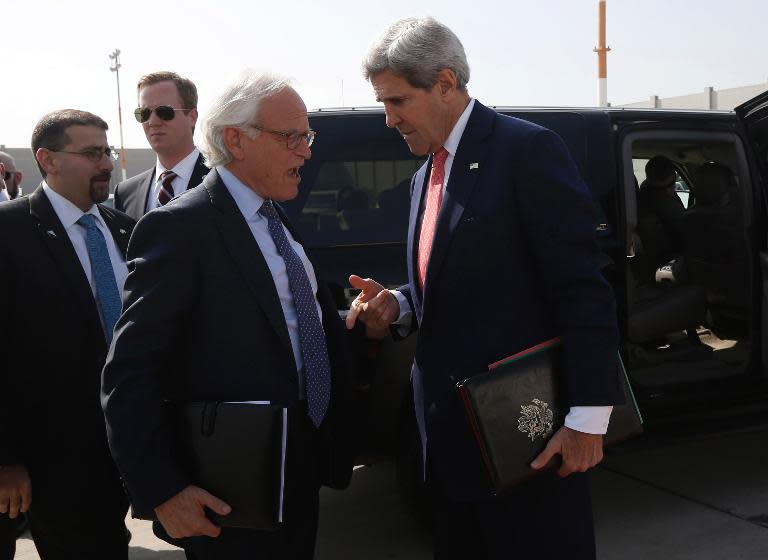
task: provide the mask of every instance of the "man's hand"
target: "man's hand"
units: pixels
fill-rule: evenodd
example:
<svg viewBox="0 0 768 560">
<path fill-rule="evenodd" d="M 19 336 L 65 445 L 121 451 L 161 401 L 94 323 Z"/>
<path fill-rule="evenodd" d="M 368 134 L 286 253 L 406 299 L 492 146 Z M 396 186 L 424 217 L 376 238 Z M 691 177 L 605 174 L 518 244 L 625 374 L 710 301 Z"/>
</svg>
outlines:
<svg viewBox="0 0 768 560">
<path fill-rule="evenodd" d="M 155 509 L 158 519 L 170 537 L 177 538 L 200 536 L 218 537 L 222 529 L 210 521 L 205 515 L 205 506 L 221 515 L 228 515 L 232 508 L 227 504 L 199 487 L 190 485 Z"/>
<path fill-rule="evenodd" d="M 0 513 L 7 513 L 12 520 L 20 514 L 28 511 L 30 506 L 32 497 L 31 486 L 31 482 L 26 468 L 20 464 L 0 466 Z"/>
<path fill-rule="evenodd" d="M 398 317 L 400 313 L 399 305 L 396 299 L 389 291 L 372 279 L 364 279 L 355 275 L 350 275 L 349 280 L 351 287 L 361 290 L 360 294 L 353 301 L 346 319 L 346 327 L 351 330 L 359 317 L 370 331 L 385 331 Z"/>
<path fill-rule="evenodd" d="M 545 448 L 531 464 L 532 468 L 538 470 L 544 468 L 556 454 L 562 455 L 562 463 L 557 472 L 559 476 L 564 477 L 574 472 L 584 472 L 600 463 L 603 458 L 603 436 L 599 434 L 590 434 L 577 431 L 563 426 L 550 439 Z"/>
</svg>

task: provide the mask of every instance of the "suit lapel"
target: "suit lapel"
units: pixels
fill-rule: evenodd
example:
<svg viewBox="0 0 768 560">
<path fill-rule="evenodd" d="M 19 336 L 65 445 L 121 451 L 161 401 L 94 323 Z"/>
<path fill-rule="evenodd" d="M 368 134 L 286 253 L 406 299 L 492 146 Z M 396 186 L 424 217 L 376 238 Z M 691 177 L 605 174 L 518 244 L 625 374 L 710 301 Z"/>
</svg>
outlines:
<svg viewBox="0 0 768 560">
<path fill-rule="evenodd" d="M 97 207 L 109 230 L 116 244 L 124 257 L 125 258 L 132 228 L 128 227 L 128 224 L 122 223 L 118 223 L 118 220 L 114 219 L 113 215 L 106 211 L 103 206 L 99 204 Z"/>
<path fill-rule="evenodd" d="M 91 288 L 81 264 L 66 232 L 41 186 L 40 187 L 29 196 L 30 213 L 33 219 L 37 222 L 38 232 L 43 243 L 49 251 L 66 282 L 72 290 L 79 304 L 79 308 L 84 310 L 90 321 L 101 328 L 101 324 Z"/>
<path fill-rule="evenodd" d="M 209 173 L 201 186 L 208 191 L 212 204 L 219 212 L 216 221 L 228 252 L 245 279 L 255 298 L 266 315 L 293 360 L 293 353 L 286 323 L 273 278 L 259 247 L 248 225 L 224 184 L 214 170 Z"/>
<path fill-rule="evenodd" d="M 142 216 L 147 212 L 149 195 L 151 191 L 151 186 L 154 180 L 155 171 L 155 167 L 154 167 L 147 171 L 145 176 L 141 180 L 138 186 L 135 199 L 134 199 L 133 203 L 135 207 L 130 211 L 126 212 L 133 216 Z"/>
<path fill-rule="evenodd" d="M 439 214 L 425 281 L 425 300 L 439 273 L 452 238 L 463 214 L 468 201 L 474 190 L 481 172 L 485 158 L 488 152 L 487 140 L 492 130 L 495 113 L 476 101 L 455 155 Z"/>
<path fill-rule="evenodd" d="M 423 200 L 432 163 L 432 156 L 430 156 L 423 166 L 418 170 L 414 177 L 409 220 L 409 238 L 407 242 L 407 261 L 409 268 L 409 277 L 414 290 L 413 297 L 420 301 L 422 298 L 421 290 L 418 279 L 418 264 L 417 260 L 418 250 L 418 244 L 420 232 L 420 219 L 423 209 Z"/>
<path fill-rule="evenodd" d="M 187 190 L 196 187 L 202 183 L 205 177 L 206 177 L 210 170 L 204 163 L 204 158 L 202 154 L 198 156 L 193 172 L 187 185 Z"/>
</svg>

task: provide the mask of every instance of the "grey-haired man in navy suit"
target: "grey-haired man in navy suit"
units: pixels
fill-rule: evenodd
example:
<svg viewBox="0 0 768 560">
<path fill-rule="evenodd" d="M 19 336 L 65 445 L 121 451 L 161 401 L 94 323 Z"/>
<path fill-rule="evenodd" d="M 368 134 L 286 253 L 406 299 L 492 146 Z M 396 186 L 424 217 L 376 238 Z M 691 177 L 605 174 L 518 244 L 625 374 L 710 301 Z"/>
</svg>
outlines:
<svg viewBox="0 0 768 560">
<path fill-rule="evenodd" d="M 528 122 L 500 115 L 468 94 L 469 66 L 460 40 L 448 27 L 430 18 L 396 21 L 371 47 L 362 65 L 378 99 L 384 105 L 387 126 L 398 129 L 412 153 L 429 158 L 411 182 L 411 204 L 407 252 L 409 283 L 391 293 L 374 281 L 351 276 L 351 284 L 362 290 L 347 318 L 350 328 L 358 316 L 375 331 L 395 324 L 406 333 L 419 330 L 412 375 L 415 407 L 430 482 L 437 500 L 436 559 L 565 558 L 583 560 L 595 558 L 594 535 L 586 471 L 602 459 L 602 441 L 613 405 L 622 401 L 616 362 L 618 339 L 613 294 L 599 271 L 600 250 L 595 238 L 596 214 L 592 198 L 562 140 L 551 131 Z M 456 382 L 484 371 L 490 363 L 557 336 L 562 338 L 570 410 L 564 427 L 555 433 L 532 467 L 542 469 L 555 454 L 563 457 L 558 473 L 543 473 L 508 497 L 491 497 L 479 453 L 455 391 Z"/>
</svg>

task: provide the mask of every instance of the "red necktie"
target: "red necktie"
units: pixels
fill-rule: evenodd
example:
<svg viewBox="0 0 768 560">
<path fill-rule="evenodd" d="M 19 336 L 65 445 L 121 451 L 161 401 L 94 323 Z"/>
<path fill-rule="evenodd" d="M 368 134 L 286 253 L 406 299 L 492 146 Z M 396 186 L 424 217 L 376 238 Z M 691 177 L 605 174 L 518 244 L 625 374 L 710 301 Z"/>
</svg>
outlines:
<svg viewBox="0 0 768 560">
<path fill-rule="evenodd" d="M 445 164 L 448 154 L 444 147 L 434 153 L 428 188 L 426 203 L 420 233 L 418 249 L 418 276 L 421 287 L 424 288 L 427 266 L 432 247 L 436 224 L 442 199 L 445 173 Z"/>
<path fill-rule="evenodd" d="M 160 174 L 161 187 L 158 193 L 158 205 L 163 206 L 174 197 L 174 192 L 171 184 L 173 180 L 178 175 L 171 170 L 167 170 Z"/>
</svg>

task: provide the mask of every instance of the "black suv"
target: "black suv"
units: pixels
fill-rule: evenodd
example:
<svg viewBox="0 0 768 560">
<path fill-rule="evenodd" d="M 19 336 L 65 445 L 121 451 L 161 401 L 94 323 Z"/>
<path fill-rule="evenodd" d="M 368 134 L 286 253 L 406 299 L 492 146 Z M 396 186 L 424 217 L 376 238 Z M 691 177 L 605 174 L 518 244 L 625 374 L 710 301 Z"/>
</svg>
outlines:
<svg viewBox="0 0 768 560">
<path fill-rule="evenodd" d="M 766 166 L 768 150 L 768 93 L 731 112 L 603 109 L 496 109 L 502 113 L 544 125 L 558 133 L 566 142 L 603 216 L 597 231 L 604 253 L 604 272 L 616 293 L 622 338 L 621 351 L 649 436 L 683 430 L 701 430 L 768 420 L 768 328 L 768 250 L 766 246 Z M 387 128 L 381 108 L 313 111 L 309 117 L 311 128 L 319 132 L 311 160 L 304 166 L 300 195 L 285 207 L 330 283 L 342 316 L 354 296 L 346 282 L 350 272 L 373 278 L 393 288 L 407 280 L 405 261 L 410 178 L 424 160 L 414 157 L 396 131 Z M 402 342 L 366 340 L 356 332 L 360 404 L 360 452 L 366 456 L 394 455 L 413 448 L 409 377 L 415 337 Z M 645 181 L 644 163 L 659 154 L 673 161 L 676 171 L 675 190 L 683 208 L 679 230 L 670 234 L 660 218 L 637 203 Z M 718 177 L 706 177 L 709 168 L 718 168 Z"/>
</svg>

